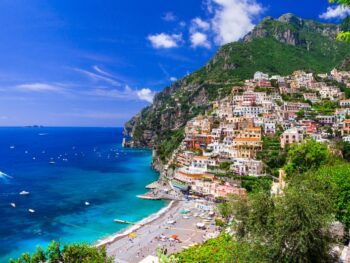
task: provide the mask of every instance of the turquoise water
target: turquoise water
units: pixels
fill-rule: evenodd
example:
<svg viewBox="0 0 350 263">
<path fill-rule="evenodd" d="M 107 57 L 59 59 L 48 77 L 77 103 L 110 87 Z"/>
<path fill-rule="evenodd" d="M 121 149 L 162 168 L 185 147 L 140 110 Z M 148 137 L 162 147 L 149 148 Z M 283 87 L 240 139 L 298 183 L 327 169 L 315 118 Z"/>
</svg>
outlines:
<svg viewBox="0 0 350 263">
<path fill-rule="evenodd" d="M 0 215 L 2 220 L 0 226 L 0 262 L 6 262 L 10 257 L 14 257 L 25 251 L 33 251 L 36 245 L 46 246 L 52 239 L 64 242 L 86 242 L 93 243 L 98 239 L 121 230 L 125 226 L 114 223 L 113 219 L 117 218 L 132 221 L 138 221 L 157 211 L 166 205 L 163 201 L 156 201 L 140 200 L 135 196 L 145 192 L 145 185 L 157 179 L 158 174 L 150 168 L 151 152 L 147 150 L 125 149 L 121 148 L 122 129 L 102 128 L 0 128 L 0 171 L 7 175 L 0 175 Z M 18 194 L 22 189 L 31 193 L 25 196 Z M 27 209 L 34 209 L 36 213 L 29 213 Z M 16 208 L 9 206 L 12 202 L 16 203 Z M 85 202 L 90 202 L 89 206 L 85 206 Z"/>
</svg>

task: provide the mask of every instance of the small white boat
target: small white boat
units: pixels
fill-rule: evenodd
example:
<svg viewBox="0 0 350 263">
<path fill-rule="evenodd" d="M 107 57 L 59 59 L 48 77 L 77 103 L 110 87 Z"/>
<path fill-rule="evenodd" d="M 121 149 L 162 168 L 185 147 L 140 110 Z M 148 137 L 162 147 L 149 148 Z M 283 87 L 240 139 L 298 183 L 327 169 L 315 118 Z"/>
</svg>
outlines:
<svg viewBox="0 0 350 263">
<path fill-rule="evenodd" d="M 31 158 L 34 160 L 36 160 L 36 157 Z"/>
<path fill-rule="evenodd" d="M 57 162 L 53 161 L 48 162 L 51 164 L 55 164 Z"/>
<path fill-rule="evenodd" d="M 85 204 L 87 206 L 91 205 L 90 204 L 90 203 L 86 201 Z"/>
<path fill-rule="evenodd" d="M 26 191 L 22 191 L 18 194 L 23 195 L 29 195 L 30 193 Z"/>
<path fill-rule="evenodd" d="M 10 205 L 14 208 L 16 208 L 16 204 L 14 203 L 10 203 Z"/>
<path fill-rule="evenodd" d="M 35 213 L 35 210 L 33 209 L 28 209 L 28 212 L 33 213 Z"/>
<path fill-rule="evenodd" d="M 13 146 L 8 147 L 11 149 L 14 149 L 16 147 L 12 145 Z"/>
</svg>

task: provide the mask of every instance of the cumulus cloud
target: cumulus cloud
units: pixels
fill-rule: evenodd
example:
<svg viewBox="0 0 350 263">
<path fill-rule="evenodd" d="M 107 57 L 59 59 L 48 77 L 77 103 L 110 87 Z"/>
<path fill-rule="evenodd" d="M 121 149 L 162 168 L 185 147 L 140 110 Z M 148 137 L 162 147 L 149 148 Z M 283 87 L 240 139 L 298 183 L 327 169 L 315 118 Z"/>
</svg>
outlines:
<svg viewBox="0 0 350 263">
<path fill-rule="evenodd" d="M 142 89 L 138 91 L 137 90 L 137 95 L 139 99 L 146 101 L 150 103 L 154 102 L 153 101 L 153 97 L 154 99 L 155 92 L 153 91 L 148 88 L 144 88 Z"/>
<path fill-rule="evenodd" d="M 194 48 L 198 47 L 211 48 L 211 45 L 206 34 L 199 32 L 195 32 L 190 35 L 191 46 Z"/>
<path fill-rule="evenodd" d="M 220 45 L 239 40 L 250 31 L 254 28 L 254 21 L 264 10 L 261 4 L 260 4 L 254 0 L 212 0 L 207 3 L 214 14 L 214 16 L 211 21 L 213 29 L 215 35 L 215 39 L 216 43 Z"/>
<path fill-rule="evenodd" d="M 151 43 L 153 47 L 158 49 L 161 48 L 173 48 L 178 47 L 181 42 L 183 41 L 182 38 L 182 34 L 174 34 L 158 33 L 160 34 L 150 35 L 147 38 Z"/>
<path fill-rule="evenodd" d="M 192 24 L 191 29 L 194 30 L 200 29 L 206 31 L 210 29 L 210 23 L 207 22 L 198 17 L 197 17 L 192 20 Z"/>
<path fill-rule="evenodd" d="M 27 84 L 22 84 L 15 86 L 19 89 L 24 91 L 41 92 L 60 92 L 62 91 L 62 87 L 57 85 L 45 83 L 25 83 Z"/>
<path fill-rule="evenodd" d="M 169 22 L 176 21 L 177 19 L 177 17 L 171 12 L 167 12 L 162 18 L 163 20 Z"/>
<path fill-rule="evenodd" d="M 328 20 L 331 19 L 343 19 L 347 16 L 350 15 L 350 9 L 341 5 L 336 5 L 338 6 L 328 7 L 326 11 L 318 16 L 322 19 Z"/>
</svg>

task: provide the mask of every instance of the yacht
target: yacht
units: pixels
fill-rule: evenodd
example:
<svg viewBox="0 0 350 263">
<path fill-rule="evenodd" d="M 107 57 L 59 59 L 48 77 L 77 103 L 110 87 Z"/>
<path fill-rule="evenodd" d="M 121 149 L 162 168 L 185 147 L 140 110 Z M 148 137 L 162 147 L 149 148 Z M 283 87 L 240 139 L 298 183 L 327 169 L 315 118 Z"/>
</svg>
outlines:
<svg viewBox="0 0 350 263">
<path fill-rule="evenodd" d="M 18 194 L 23 195 L 29 195 L 30 193 L 26 191 L 22 191 Z"/>
</svg>

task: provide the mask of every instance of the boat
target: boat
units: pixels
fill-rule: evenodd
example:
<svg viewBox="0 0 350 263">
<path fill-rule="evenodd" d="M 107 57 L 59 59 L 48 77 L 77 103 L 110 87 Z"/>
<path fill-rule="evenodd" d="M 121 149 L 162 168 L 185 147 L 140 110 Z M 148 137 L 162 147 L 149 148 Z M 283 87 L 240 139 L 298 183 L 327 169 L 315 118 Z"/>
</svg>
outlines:
<svg viewBox="0 0 350 263">
<path fill-rule="evenodd" d="M 48 162 L 51 164 L 55 164 L 57 162 L 53 161 Z"/>
<path fill-rule="evenodd" d="M 90 203 L 86 201 L 85 204 L 87 206 L 91 205 L 90 204 Z"/>
<path fill-rule="evenodd" d="M 33 213 L 35 213 L 35 210 L 33 209 L 28 209 L 28 212 Z"/>
<path fill-rule="evenodd" d="M 29 195 L 30 193 L 26 191 L 22 191 L 18 194 L 23 195 Z"/>
<path fill-rule="evenodd" d="M 10 204 L 14 209 L 16 206 L 16 204 L 14 203 L 10 203 Z"/>
<path fill-rule="evenodd" d="M 8 147 L 11 149 L 14 149 L 16 147 L 12 145 L 13 146 Z"/>
</svg>

